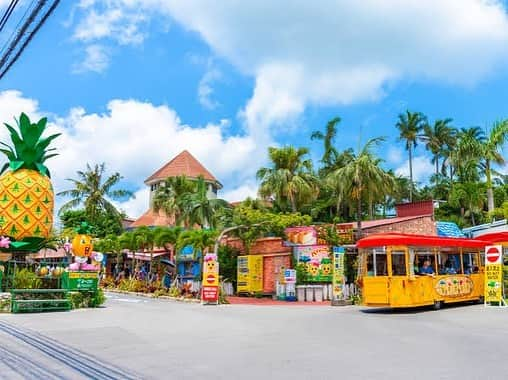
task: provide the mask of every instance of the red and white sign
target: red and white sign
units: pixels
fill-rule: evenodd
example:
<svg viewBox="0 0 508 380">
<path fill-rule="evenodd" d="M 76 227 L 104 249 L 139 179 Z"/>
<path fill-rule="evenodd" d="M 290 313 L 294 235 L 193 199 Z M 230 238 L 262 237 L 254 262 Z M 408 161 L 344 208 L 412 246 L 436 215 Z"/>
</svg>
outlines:
<svg viewBox="0 0 508 380">
<path fill-rule="evenodd" d="M 501 264 L 502 262 L 502 246 L 500 245 L 496 245 L 494 246 L 486 246 L 485 249 L 485 254 L 486 264 Z"/>
<path fill-rule="evenodd" d="M 218 300 L 218 287 L 216 286 L 203 286 L 202 289 L 202 302 L 217 302 Z"/>
</svg>

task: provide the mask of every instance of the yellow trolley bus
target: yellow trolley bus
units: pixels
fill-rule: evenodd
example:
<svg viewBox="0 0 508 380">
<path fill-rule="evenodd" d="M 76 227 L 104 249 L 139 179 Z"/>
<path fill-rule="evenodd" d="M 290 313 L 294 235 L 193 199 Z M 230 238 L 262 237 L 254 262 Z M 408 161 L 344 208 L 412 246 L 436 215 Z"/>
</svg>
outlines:
<svg viewBox="0 0 508 380">
<path fill-rule="evenodd" d="M 433 305 L 435 309 L 439 309 L 443 303 L 451 303 L 469 301 L 483 302 L 484 288 L 484 248 L 492 243 L 482 240 L 392 233 L 371 235 L 358 241 L 356 246 L 359 250 L 359 280 L 362 290 L 363 305 L 369 306 L 390 307 L 394 308 Z"/>
</svg>

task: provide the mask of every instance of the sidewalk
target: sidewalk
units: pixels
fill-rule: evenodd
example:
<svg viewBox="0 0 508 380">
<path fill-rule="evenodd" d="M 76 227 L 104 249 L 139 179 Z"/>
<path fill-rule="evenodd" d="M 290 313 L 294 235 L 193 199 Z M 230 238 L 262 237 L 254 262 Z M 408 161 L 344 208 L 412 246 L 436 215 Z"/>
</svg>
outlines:
<svg viewBox="0 0 508 380">
<path fill-rule="evenodd" d="M 278 300 L 274 300 L 270 298 L 260 298 L 248 297 L 228 296 L 227 299 L 232 305 L 247 305 L 270 306 L 278 305 L 285 306 L 331 306 L 331 301 L 315 302 L 291 302 Z"/>
</svg>

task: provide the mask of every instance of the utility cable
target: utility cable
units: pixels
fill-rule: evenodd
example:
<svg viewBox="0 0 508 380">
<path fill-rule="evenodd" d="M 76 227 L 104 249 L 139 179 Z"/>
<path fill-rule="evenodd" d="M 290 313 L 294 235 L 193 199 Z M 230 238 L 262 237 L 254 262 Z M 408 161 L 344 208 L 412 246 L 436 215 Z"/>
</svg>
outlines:
<svg viewBox="0 0 508 380">
<path fill-rule="evenodd" d="M 3 78 L 12 66 L 18 59 L 35 35 L 44 24 L 60 2 L 60 0 L 55 0 L 51 6 L 28 36 L 21 47 L 13 58 L 5 68 L 0 73 L 0 80 Z M 0 69 L 4 65 L 0 64 Z"/>
<path fill-rule="evenodd" d="M 0 32 L 2 31 L 15 8 L 19 0 L 11 0 L 11 1 L 8 7 L 0 20 Z"/>
</svg>

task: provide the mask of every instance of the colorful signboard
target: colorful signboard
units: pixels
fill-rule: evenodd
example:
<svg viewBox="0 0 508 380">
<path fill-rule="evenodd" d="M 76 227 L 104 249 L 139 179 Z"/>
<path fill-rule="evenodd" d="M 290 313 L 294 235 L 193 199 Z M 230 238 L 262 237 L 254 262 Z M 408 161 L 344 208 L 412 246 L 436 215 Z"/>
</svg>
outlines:
<svg viewBox="0 0 508 380">
<path fill-rule="evenodd" d="M 307 277 L 306 281 L 315 282 L 332 282 L 332 265 L 330 257 L 330 250 L 328 245 L 315 245 L 313 246 L 298 246 L 294 247 L 295 256 L 298 264 L 304 264 L 305 266 Z"/>
<path fill-rule="evenodd" d="M 503 301 L 502 287 L 503 275 L 502 246 L 500 245 L 493 246 L 485 246 L 485 302 L 488 303 L 495 302 L 501 304 Z"/>
<path fill-rule="evenodd" d="M 344 269 L 345 249 L 342 247 L 333 247 L 333 266 L 332 289 L 332 300 L 344 300 L 344 290 L 345 280 Z"/>
<path fill-rule="evenodd" d="M 237 293 L 250 293 L 261 292 L 263 289 L 263 255 L 249 255 L 247 256 L 239 256 L 237 259 Z"/>
<path fill-rule="evenodd" d="M 178 253 L 177 257 L 178 261 L 193 261 L 198 259 L 200 255 L 199 256 L 200 252 L 199 251 L 195 251 L 193 247 L 189 245 L 184 247 L 183 247 Z"/>
<path fill-rule="evenodd" d="M 342 244 L 350 244 L 354 242 L 354 225 L 352 224 L 338 224 L 336 227 L 337 233 L 341 239 L 342 240 Z"/>
<path fill-rule="evenodd" d="M 467 276 L 450 276 L 448 277 L 442 278 L 436 281 L 435 289 L 438 294 L 442 296 L 453 297 L 457 297 L 466 296 L 472 293 L 474 285 L 473 281 Z"/>
<path fill-rule="evenodd" d="M 202 303 L 214 303 L 218 304 L 219 286 L 219 265 L 218 260 L 216 254 L 206 254 L 203 260 L 203 276 L 201 297 Z"/>
<path fill-rule="evenodd" d="M 285 233 L 287 238 L 286 241 L 286 245 L 292 246 L 295 245 L 317 245 L 317 234 L 315 228 L 311 226 L 306 226 L 304 227 L 292 227 L 286 228 Z"/>
<path fill-rule="evenodd" d="M 70 290 L 89 291 L 96 291 L 98 287 L 98 272 L 64 272 L 62 278 L 62 282 L 63 288 Z"/>
</svg>

